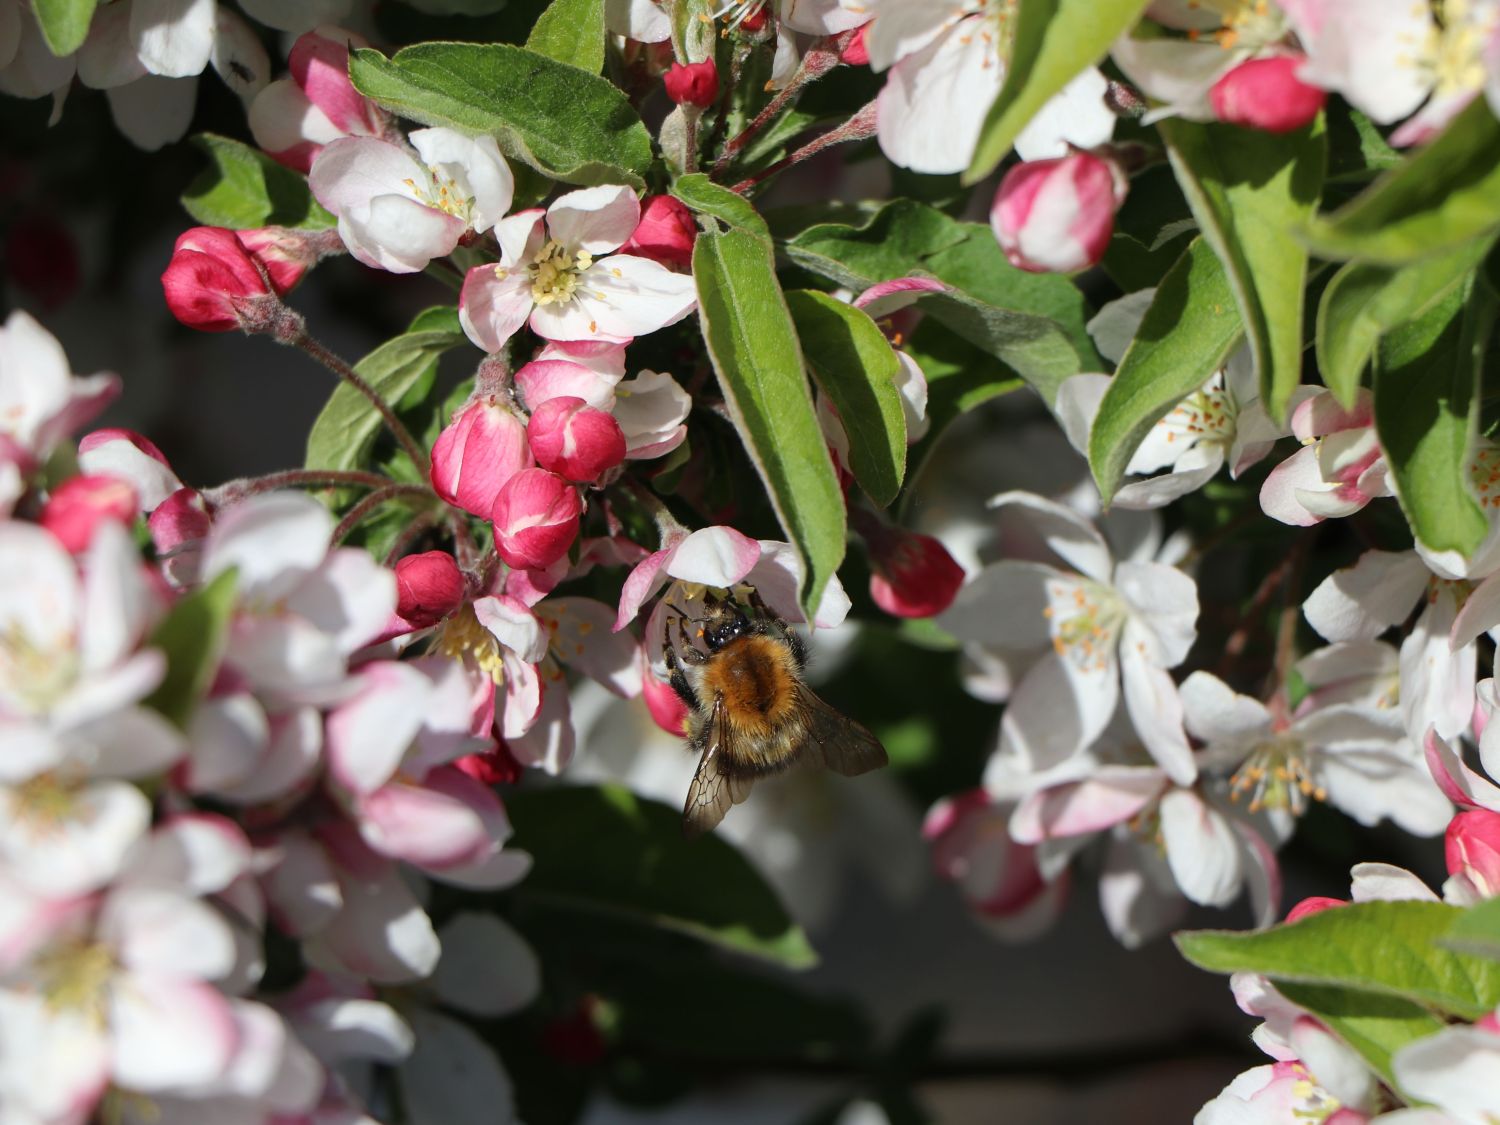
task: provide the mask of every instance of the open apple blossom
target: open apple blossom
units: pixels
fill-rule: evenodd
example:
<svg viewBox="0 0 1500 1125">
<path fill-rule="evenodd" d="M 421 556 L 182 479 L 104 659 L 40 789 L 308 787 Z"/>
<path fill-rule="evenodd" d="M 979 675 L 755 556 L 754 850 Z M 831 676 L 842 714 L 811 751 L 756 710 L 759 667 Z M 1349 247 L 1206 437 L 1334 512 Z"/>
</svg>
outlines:
<svg viewBox="0 0 1500 1125">
<path fill-rule="evenodd" d="M 1213 1125 L 1491 1125 L 1500 1120 L 1500 63 L 1499 0 L 0 0 L 1 187 L 0 562 L 0 1125 L 599 1125 L 619 1121 L 1174 1121 Z"/>
</svg>

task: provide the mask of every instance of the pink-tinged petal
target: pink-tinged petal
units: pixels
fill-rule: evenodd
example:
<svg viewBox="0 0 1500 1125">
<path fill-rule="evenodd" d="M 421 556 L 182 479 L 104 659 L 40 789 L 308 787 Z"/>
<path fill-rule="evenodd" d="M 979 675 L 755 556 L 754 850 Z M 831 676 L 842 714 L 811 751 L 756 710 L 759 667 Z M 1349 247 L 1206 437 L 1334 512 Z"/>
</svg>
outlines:
<svg viewBox="0 0 1500 1125">
<path fill-rule="evenodd" d="M 432 1009 L 415 1007 L 408 1013 L 416 1039 L 412 1055 L 396 1070 L 411 1125 L 446 1125 L 450 1123 L 512 1120 L 514 1116 L 514 1096 L 511 1081 L 490 1046 L 467 1026 Z"/>
<path fill-rule="evenodd" d="M 1429 727 L 1424 740 L 1424 749 L 1429 770 L 1442 793 L 1461 808 L 1481 808 L 1500 813 L 1500 788 L 1470 769 L 1461 757 Z"/>
<path fill-rule="evenodd" d="M 532 866 L 532 858 L 529 853 L 513 849 L 496 850 L 488 857 L 472 863 L 428 870 L 427 874 L 435 880 L 450 885 L 473 890 L 502 890 L 515 885 L 525 878 Z"/>
<path fill-rule="evenodd" d="M 235 803 L 249 805 L 283 797 L 309 785 L 313 772 L 320 765 L 323 740 L 323 725 L 319 712 L 310 705 L 281 712 L 271 720 L 269 744 L 250 775 L 236 784 L 224 797 Z"/>
<path fill-rule="evenodd" d="M 614 632 L 619 632 L 638 615 L 641 605 L 655 594 L 666 581 L 663 570 L 672 552 L 667 548 L 653 553 L 636 565 L 624 582 L 616 620 L 612 628 Z"/>
<path fill-rule="evenodd" d="M 151 884 L 183 889 L 195 896 L 221 892 L 249 869 L 251 858 L 250 845 L 241 827 L 224 817 L 207 813 L 185 813 L 173 816 L 160 825 L 136 852 L 129 867 L 129 879 L 134 885 Z"/>
<path fill-rule="evenodd" d="M 416 668 L 406 663 L 383 661 L 366 666 L 359 674 L 359 693 L 328 716 L 326 727 L 329 766 L 332 776 L 353 794 L 363 796 L 377 791 L 391 779 L 420 729 L 431 691 L 428 679 Z"/>
<path fill-rule="evenodd" d="M 571 761 L 576 747 L 576 738 L 571 718 L 571 707 L 566 677 L 562 669 L 554 666 L 554 670 L 540 680 L 541 694 L 539 707 L 534 718 L 525 731 L 513 737 L 507 736 L 509 748 L 514 758 L 522 765 L 536 767 L 553 776 L 561 774 Z"/>
<path fill-rule="evenodd" d="M 728 588 L 744 580 L 761 557 L 762 552 L 760 543 L 728 527 L 716 526 L 694 531 L 673 548 L 665 565 L 667 575 L 686 581 L 717 587 Z"/>
<path fill-rule="evenodd" d="M 148 1093 L 218 1080 L 231 1062 L 237 1041 L 237 1027 L 227 998 L 209 986 L 157 973 L 134 972 L 117 977 L 110 995 L 109 1020 L 113 1043 L 113 1081 L 123 1088 Z"/>
<path fill-rule="evenodd" d="M 1305 81 L 1339 93 L 1380 124 L 1390 124 L 1407 116 L 1420 105 L 1430 91 L 1431 81 L 1421 67 L 1412 64 L 1414 45 L 1426 44 L 1434 30 L 1430 10 L 1398 0 L 1368 0 L 1352 5 L 1320 0 L 1300 0 L 1290 6 L 1299 32 L 1311 32 L 1302 39 L 1310 58 L 1300 77 Z"/>
<path fill-rule="evenodd" d="M 317 573 L 303 583 L 284 600 L 284 610 L 299 614 L 332 639 L 341 653 L 350 654 L 367 644 L 377 635 L 396 607 L 396 583 L 394 573 L 380 565 L 367 551 L 347 548 L 334 551 Z"/>
<path fill-rule="evenodd" d="M 39 893 L 64 897 L 97 889 L 112 880 L 123 867 L 131 847 L 144 836 L 152 815 L 149 801 L 135 786 L 119 781 L 95 781 L 70 793 L 68 814 L 60 819 L 50 815 L 39 819 L 27 813 L 16 790 L 0 790 L 0 853 L 14 878 Z"/>
<path fill-rule="evenodd" d="M 1261 506 L 1265 514 L 1284 523 L 1295 526 L 1312 526 L 1326 517 L 1311 510 L 1305 501 L 1312 492 L 1326 489 L 1318 463 L 1316 446 L 1305 446 L 1271 471 L 1263 484 L 1260 495 Z"/>
<path fill-rule="evenodd" d="M 1323 581 L 1304 602 L 1303 608 L 1309 624 L 1328 641 L 1370 640 L 1409 617 L 1430 578 L 1427 568 L 1414 552 L 1366 551 L 1352 567 L 1336 571 Z"/>
<path fill-rule="evenodd" d="M 432 259 L 446 256 L 452 252 L 467 229 L 463 220 L 398 193 L 376 195 L 364 208 L 350 210 L 339 218 L 338 229 L 352 255 L 366 265 L 396 273 L 420 272 Z"/>
<path fill-rule="evenodd" d="M 493 230 L 501 251 L 500 265 L 510 270 L 517 276 L 525 277 L 527 268 L 546 241 L 545 213 L 540 207 L 516 213 L 500 221 Z"/>
<path fill-rule="evenodd" d="M 1270 926 L 1277 922 L 1283 891 L 1283 883 L 1279 865 L 1274 848 L 1249 824 L 1230 818 L 1229 823 L 1239 837 L 1242 847 L 1244 877 L 1250 896 L 1254 924 L 1258 929 Z"/>
<path fill-rule="evenodd" d="M 214 792 L 232 788 L 255 770 L 270 738 L 270 725 L 263 706 L 249 693 L 240 692 L 204 700 L 194 711 L 188 730 L 189 757 L 177 782 L 190 792 Z"/>
<path fill-rule="evenodd" d="M 205 582 L 234 567 L 237 572 L 237 588 L 243 600 L 262 599 L 272 603 L 287 595 L 304 576 L 319 566 L 327 554 L 334 522 L 327 508 L 312 497 L 299 493 L 284 492 L 259 495 L 227 509 L 216 520 L 204 551 L 203 572 Z"/>
<path fill-rule="evenodd" d="M 344 656 L 330 636 L 300 618 L 287 617 L 278 619 L 239 619 L 232 628 L 230 648 L 234 667 L 259 693 L 270 693 L 282 701 L 312 704 L 335 702 L 348 694 L 351 686 L 347 680 Z"/>
<path fill-rule="evenodd" d="M 294 1021 L 298 1035 L 318 1056 L 332 1065 L 348 1061 L 395 1064 L 409 1055 L 414 1045 L 412 1029 L 392 1007 L 380 1001 L 358 997 L 331 996 L 297 1006 Z"/>
<path fill-rule="evenodd" d="M 248 125 L 256 144 L 275 160 L 299 172 L 308 173 L 324 145 L 347 135 L 309 100 L 303 90 L 290 78 L 283 78 L 270 83 L 256 95 L 248 110 Z"/>
<path fill-rule="evenodd" d="M 1225 907 L 1239 895 L 1244 872 L 1238 838 L 1229 821 L 1190 790 L 1179 789 L 1165 794 L 1160 803 L 1161 825 L 1168 861 L 1176 882 L 1188 899 L 1202 905 Z"/>
<path fill-rule="evenodd" d="M 79 440 L 79 468 L 86 473 L 112 476 L 129 483 L 135 491 L 143 511 L 149 512 L 183 486 L 159 448 L 146 437 L 128 430 L 113 428 L 93 431 Z"/>
<path fill-rule="evenodd" d="M 369 45 L 360 35 L 337 28 L 323 28 L 300 36 L 289 53 L 288 64 L 291 77 L 310 103 L 342 134 L 375 134 L 378 130 L 380 112 L 354 88 L 349 76 L 349 47 L 364 47 Z"/>
<path fill-rule="evenodd" d="M 520 600 L 506 593 L 476 599 L 473 604 L 475 616 L 492 636 L 524 662 L 535 664 L 541 661 L 547 652 L 547 640 L 537 616 Z"/>
<path fill-rule="evenodd" d="M 213 909 L 177 890 L 161 887 L 139 886 L 128 883 L 113 890 L 105 900 L 98 924 L 98 934 L 111 948 L 123 968 L 144 973 L 213 980 L 223 977 L 234 965 L 235 945 L 227 924 Z"/>
<path fill-rule="evenodd" d="M 537 665 L 523 661 L 511 654 L 506 654 L 503 710 L 498 724 L 502 738 L 509 740 L 518 739 L 528 731 L 538 719 L 543 705 L 543 688 Z"/>
<path fill-rule="evenodd" d="M 565 359 L 537 359 L 525 365 L 515 373 L 515 383 L 528 410 L 535 410 L 551 398 L 566 397 L 577 398 L 598 409 L 609 410 L 615 402 L 615 388 L 620 376 L 603 374 L 588 366 Z"/>
<path fill-rule="evenodd" d="M 628 459 L 647 459 L 661 456 L 680 445 L 687 435 L 684 422 L 692 408 L 692 397 L 668 374 L 643 369 L 636 378 L 622 382 L 617 388 L 614 415 L 626 438 Z"/>
<path fill-rule="evenodd" d="M 430 920 L 394 865 L 372 855 L 362 866 L 368 869 L 358 876 L 344 869 L 339 875 L 344 907 L 310 944 L 315 960 L 324 953 L 346 971 L 378 983 L 399 983 L 423 978 L 431 974 L 440 956 L 440 945 Z"/>
<path fill-rule="evenodd" d="M 454 915 L 439 932 L 444 952 L 430 983 L 439 1001 L 457 1011 L 481 1017 L 498 1017 L 523 1009 L 541 992 L 540 964 L 534 951 L 512 927 L 493 914 L 468 911 Z"/>
<path fill-rule="evenodd" d="M 526 437 L 526 424 L 509 406 L 495 398 L 469 402 L 440 434 L 432 448 L 431 482 L 440 497 L 476 516 L 488 518 L 499 490 L 510 477 L 533 463 Z"/>
<path fill-rule="evenodd" d="M 339 912 L 343 904 L 343 895 L 337 875 L 323 847 L 302 832 L 283 832 L 274 850 L 275 864 L 262 877 L 272 915 L 278 927 L 293 937 L 307 937 L 323 929 Z"/>
<path fill-rule="evenodd" d="M 471 861 L 490 850 L 491 842 L 482 819 L 464 796 L 473 796 L 473 792 L 450 793 L 398 780 L 359 798 L 356 808 L 361 836 L 371 848 L 383 855 L 425 867 L 442 867 Z M 488 794 L 478 783 L 460 774 L 476 788 Z"/>
<path fill-rule="evenodd" d="M 547 601 L 537 612 L 551 635 L 551 644 L 560 659 L 624 698 L 634 698 L 641 691 L 641 677 L 637 656 L 639 645 L 627 634 L 618 634 L 611 631 L 615 615 L 607 605 L 593 599 L 577 597 L 562 597 Z"/>
<path fill-rule="evenodd" d="M 550 236 L 568 250 L 581 250 L 597 257 L 617 249 L 629 239 L 640 220 L 640 204 L 634 192 L 630 187 L 605 185 L 566 193 L 553 202 L 547 210 L 547 225 Z"/>
<path fill-rule="evenodd" d="M 327 1076 L 321 1064 L 290 1032 L 280 1015 L 265 1005 L 243 1000 L 230 1000 L 231 1010 L 236 1026 L 236 1049 L 226 1072 L 211 1088 L 218 1095 L 258 1102 L 253 1111 L 257 1117 L 267 1109 L 287 1114 L 306 1112 L 318 1104 Z"/>
<path fill-rule="evenodd" d="M 877 321 L 913 304 L 926 294 L 947 291 L 952 287 L 934 278 L 916 277 L 903 277 L 875 284 L 866 289 L 852 301 L 854 307 L 861 309 Z"/>
<path fill-rule="evenodd" d="M 1159 796 L 1168 783 L 1159 770 L 1139 767 L 1101 767 L 1096 775 L 1086 780 L 1046 788 L 1033 793 L 1018 806 L 1010 822 L 1010 835 L 1019 843 L 1035 845 L 1047 839 L 1084 835 L 1127 821 Z"/>
<path fill-rule="evenodd" d="M 12 1119 L 19 1125 L 59 1122 L 78 1125 L 90 1119 L 94 1107 L 107 1088 L 110 1077 L 110 1045 L 105 1031 L 89 1013 L 55 1008 L 42 995 L 7 989 L 0 991 L 0 1088 L 7 1092 L 7 1125 Z"/>
<path fill-rule="evenodd" d="M 526 323 L 534 306 L 530 279 L 523 271 L 482 264 L 467 271 L 460 297 L 460 320 L 465 332 L 474 344 L 489 353 L 498 353 L 510 338 Z"/>
<path fill-rule="evenodd" d="M 337 216 L 368 208 L 373 198 L 401 191 L 407 181 L 424 182 L 426 173 L 412 156 L 398 145 L 372 137 L 346 137 L 327 143 L 313 165 L 309 178 L 309 186 L 322 205 Z"/>
</svg>

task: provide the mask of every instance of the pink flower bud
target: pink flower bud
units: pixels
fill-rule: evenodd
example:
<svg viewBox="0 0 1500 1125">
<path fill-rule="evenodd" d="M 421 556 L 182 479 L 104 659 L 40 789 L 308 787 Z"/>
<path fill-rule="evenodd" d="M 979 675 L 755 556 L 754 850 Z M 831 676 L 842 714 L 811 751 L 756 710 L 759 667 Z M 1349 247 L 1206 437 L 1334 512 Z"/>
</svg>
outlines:
<svg viewBox="0 0 1500 1125">
<path fill-rule="evenodd" d="M 104 522 L 111 521 L 129 525 L 138 513 L 139 505 L 134 489 L 127 483 L 112 476 L 98 475 L 80 475 L 66 480 L 52 492 L 42 510 L 39 521 L 70 553 L 78 553 L 87 547 L 97 527 Z"/>
<path fill-rule="evenodd" d="M 279 295 L 284 295 L 299 283 L 310 268 L 316 264 L 320 255 L 303 233 L 279 227 L 269 227 L 236 231 L 236 238 L 251 256 L 264 267 L 274 290 Z"/>
<path fill-rule="evenodd" d="M 1297 903 L 1288 913 L 1285 920 L 1288 923 L 1296 922 L 1306 917 L 1323 911 L 1348 905 L 1344 900 L 1323 896 L 1313 896 L 1304 899 Z"/>
<path fill-rule="evenodd" d="M 718 78 L 716 65 L 711 59 L 699 63 L 675 64 L 670 67 L 663 79 L 669 98 L 678 105 L 687 104 L 704 110 L 713 104 L 718 92 Z"/>
<path fill-rule="evenodd" d="M 652 718 L 661 729 L 675 736 L 684 736 L 688 710 L 687 705 L 669 684 L 659 679 L 642 653 L 642 697 Z"/>
<path fill-rule="evenodd" d="M 618 422 L 607 412 L 588 406 L 581 398 L 557 397 L 543 402 L 531 415 L 527 428 L 527 434 L 532 453 L 541 467 L 576 482 L 591 483 L 623 461 L 626 453 L 626 441 Z"/>
<path fill-rule="evenodd" d="M 169 311 L 183 324 L 205 331 L 226 331 L 247 326 L 255 317 L 255 305 L 280 305 L 267 274 L 232 231 L 211 227 L 197 227 L 184 232 L 177 240 L 173 255 L 161 279 Z"/>
<path fill-rule="evenodd" d="M 578 534 L 583 505 L 577 489 L 560 476 L 540 468 L 528 468 L 514 474 L 498 492 L 491 515 L 497 551 L 505 563 L 514 569 L 545 569 L 563 557 Z"/>
<path fill-rule="evenodd" d="M 419 554 L 406 556 L 397 561 L 394 568 L 397 582 L 398 598 L 397 614 L 414 628 L 425 628 L 447 617 L 463 604 L 466 591 L 465 580 L 454 558 L 445 551 L 434 550 Z"/>
<path fill-rule="evenodd" d="M 346 134 L 379 136 L 382 130 L 385 114 L 354 88 L 349 76 L 349 46 L 369 46 L 364 37 L 335 28 L 319 28 L 301 35 L 290 51 L 288 62 L 291 77 L 301 89 L 310 103 L 323 113 L 334 127 Z"/>
<path fill-rule="evenodd" d="M 878 531 L 862 528 L 870 553 L 871 574 L 870 593 L 877 605 L 894 616 L 906 618 L 931 617 L 946 610 L 952 603 L 964 581 L 964 571 L 936 538 L 899 529 L 883 527 Z"/>
<path fill-rule="evenodd" d="M 1112 235 L 1114 216 L 1123 202 L 1129 185 L 1114 162 L 1079 150 L 1065 157 L 1022 163 L 1005 175 L 990 214 L 992 229 L 1011 264 L 1029 272 L 1071 273 L 1094 266 L 1103 257 Z"/>
<path fill-rule="evenodd" d="M 1450 875 L 1465 875 L 1480 894 L 1487 897 L 1500 895 L 1500 813 L 1482 809 L 1458 812 L 1450 822 L 1445 834 L 1445 857 Z"/>
<path fill-rule="evenodd" d="M 143 511 L 150 512 L 172 494 L 183 487 L 162 451 L 148 438 L 136 432 L 119 428 L 106 428 L 86 434 L 78 443 L 78 459 L 81 472 L 115 477 L 128 483 L 134 490 Z"/>
<path fill-rule="evenodd" d="M 693 249 L 698 229 L 691 212 L 685 205 L 671 196 L 658 195 L 649 197 L 644 203 L 640 221 L 631 237 L 621 248 L 620 253 L 652 259 L 668 266 L 685 270 L 690 269 Z"/>
<path fill-rule="evenodd" d="M 1326 91 L 1301 81 L 1296 74 L 1306 61 L 1301 55 L 1279 55 L 1247 60 L 1225 73 L 1210 90 L 1210 101 L 1216 117 L 1221 121 L 1273 133 L 1291 132 L 1309 124 L 1322 109 L 1326 101 Z"/>
<path fill-rule="evenodd" d="M 509 407 L 493 397 L 470 402 L 439 435 L 432 449 L 431 481 L 435 491 L 446 501 L 482 518 L 490 515 L 501 488 L 514 475 L 532 464 L 524 423 Z"/>
<path fill-rule="evenodd" d="M 158 555 L 166 555 L 183 546 L 200 540 L 207 536 L 212 526 L 212 519 L 202 495 L 193 488 L 182 488 L 175 492 L 154 509 L 147 521 Z"/>
<path fill-rule="evenodd" d="M 512 784 L 519 780 L 523 770 L 502 740 L 495 749 L 466 755 L 453 761 L 454 767 L 485 785 Z"/>
<path fill-rule="evenodd" d="M 840 56 L 842 62 L 852 66 L 865 66 L 869 64 L 869 55 L 866 43 L 866 37 L 869 24 L 855 28 L 842 49 Z"/>
</svg>

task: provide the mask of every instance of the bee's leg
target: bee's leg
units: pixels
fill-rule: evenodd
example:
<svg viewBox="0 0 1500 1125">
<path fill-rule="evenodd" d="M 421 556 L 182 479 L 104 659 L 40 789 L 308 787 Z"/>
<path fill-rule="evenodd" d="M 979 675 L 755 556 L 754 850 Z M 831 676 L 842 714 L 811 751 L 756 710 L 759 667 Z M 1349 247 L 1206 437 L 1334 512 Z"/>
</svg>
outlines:
<svg viewBox="0 0 1500 1125">
<path fill-rule="evenodd" d="M 688 708 L 695 711 L 701 708 L 698 699 L 678 661 L 676 654 L 672 646 L 669 644 L 664 647 L 664 657 L 669 673 L 669 683 L 674 691 Z"/>
<path fill-rule="evenodd" d="M 788 627 L 784 631 L 784 636 L 786 643 L 799 670 L 805 670 L 808 655 L 806 645 L 800 634 Z"/>
</svg>

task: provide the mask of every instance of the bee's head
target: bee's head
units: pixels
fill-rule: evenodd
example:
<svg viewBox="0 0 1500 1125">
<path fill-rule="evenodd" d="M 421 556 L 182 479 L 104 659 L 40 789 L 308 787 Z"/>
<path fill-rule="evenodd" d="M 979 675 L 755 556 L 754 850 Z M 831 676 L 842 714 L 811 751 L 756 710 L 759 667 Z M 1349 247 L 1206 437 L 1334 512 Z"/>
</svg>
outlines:
<svg viewBox="0 0 1500 1125">
<path fill-rule="evenodd" d="M 732 641 L 748 632 L 750 627 L 749 619 L 732 600 L 713 599 L 706 601 L 707 615 L 702 622 L 703 638 L 710 652 L 717 652 Z"/>
</svg>

